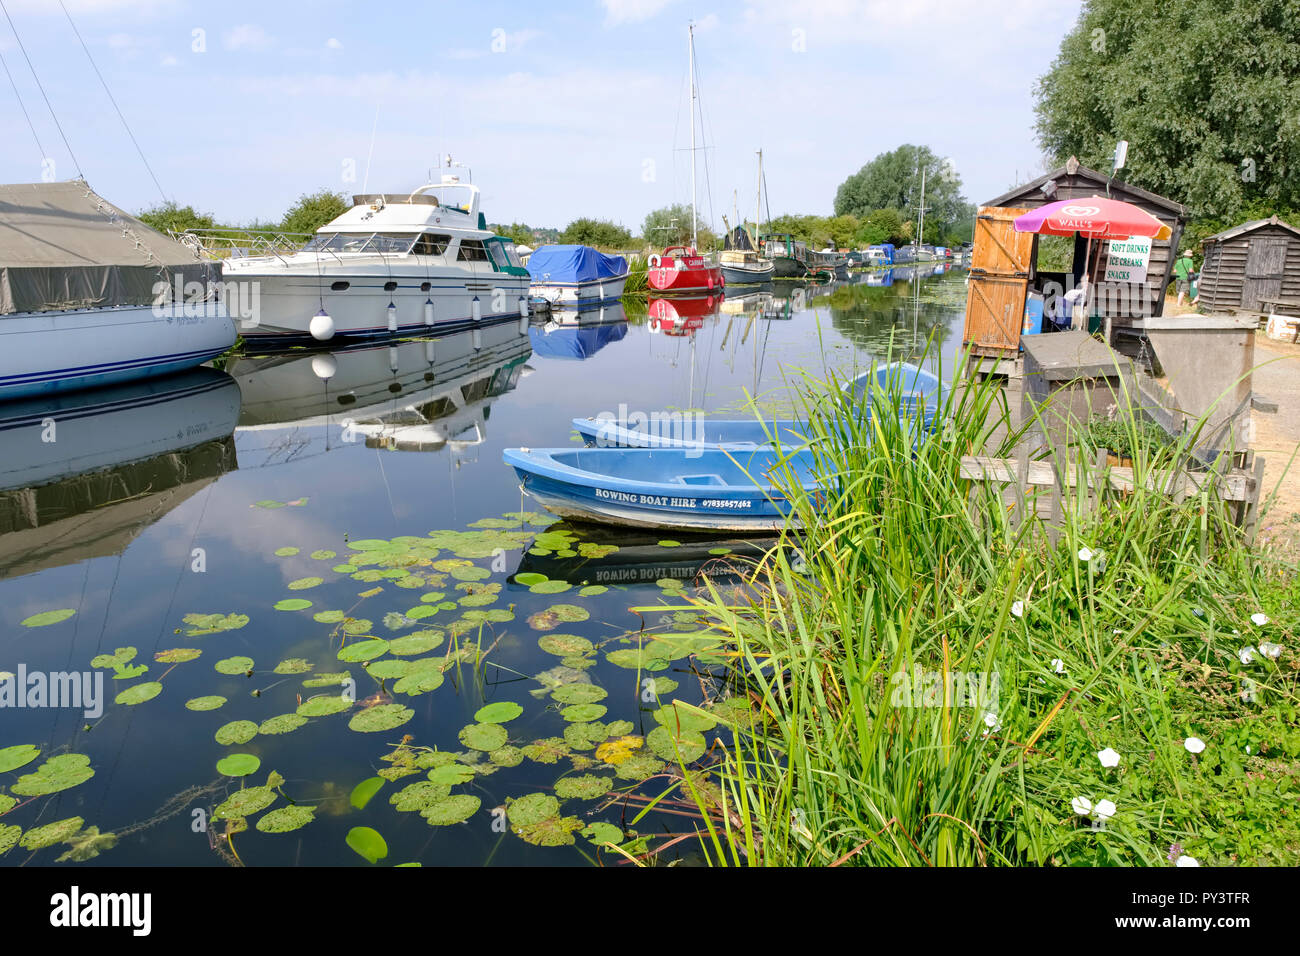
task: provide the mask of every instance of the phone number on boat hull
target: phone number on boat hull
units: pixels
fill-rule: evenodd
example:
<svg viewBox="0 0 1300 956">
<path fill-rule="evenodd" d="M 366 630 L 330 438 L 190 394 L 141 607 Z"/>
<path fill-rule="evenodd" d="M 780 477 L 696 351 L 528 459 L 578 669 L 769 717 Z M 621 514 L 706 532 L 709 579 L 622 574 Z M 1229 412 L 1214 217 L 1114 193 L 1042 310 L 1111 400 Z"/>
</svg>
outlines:
<svg viewBox="0 0 1300 956">
<path fill-rule="evenodd" d="M 636 494 L 597 488 L 593 490 L 597 498 L 632 504 L 683 509 L 711 509 L 748 510 L 753 507 L 753 501 L 746 499 L 702 499 Z"/>
</svg>

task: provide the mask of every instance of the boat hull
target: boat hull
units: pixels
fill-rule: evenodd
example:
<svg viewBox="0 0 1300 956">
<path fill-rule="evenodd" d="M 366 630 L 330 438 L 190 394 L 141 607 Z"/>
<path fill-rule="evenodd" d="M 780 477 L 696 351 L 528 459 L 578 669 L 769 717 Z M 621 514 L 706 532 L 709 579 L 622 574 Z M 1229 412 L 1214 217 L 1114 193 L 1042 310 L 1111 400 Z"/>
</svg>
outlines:
<svg viewBox="0 0 1300 956">
<path fill-rule="evenodd" d="M 265 272 L 240 262 L 225 271 L 225 280 L 239 284 L 240 301 L 256 303 L 249 316 L 239 318 L 239 334 L 259 348 L 283 347 L 314 342 L 368 339 L 456 331 L 484 322 L 531 314 L 528 277 L 495 272 L 486 267 L 477 271 L 437 269 L 426 272 L 399 274 L 389 270 L 327 271 L 323 278 L 315 273 L 285 273 L 267 264 Z M 311 321 L 322 308 L 332 321 L 332 334 L 322 340 L 312 335 Z M 425 307 L 427 301 L 433 304 L 431 316 Z M 391 319 L 387 306 L 394 305 Z"/>
<path fill-rule="evenodd" d="M 0 317 L 0 399 L 50 395 L 165 375 L 197 366 L 232 347 L 238 336 L 224 306 L 214 302 L 195 305 L 162 306 L 125 306 L 109 308 L 17 314 Z"/>
<path fill-rule="evenodd" d="M 759 284 L 769 281 L 774 277 L 775 263 L 768 262 L 764 267 L 753 267 L 742 265 L 736 265 L 722 264 L 721 271 L 725 286 Z"/>
<path fill-rule="evenodd" d="M 770 483 L 769 472 L 782 467 L 782 456 L 770 451 L 741 452 L 614 448 L 608 449 L 507 449 L 502 455 L 521 480 L 521 489 L 549 511 L 565 519 L 630 527 L 770 533 L 794 524 L 788 503 Z M 796 479 L 810 492 L 816 491 L 808 457 L 797 455 L 787 459 Z"/>
<path fill-rule="evenodd" d="M 626 274 L 618 277 L 590 280 L 578 283 L 533 282 L 529 289 L 534 300 L 541 300 L 551 305 L 577 307 L 590 307 L 619 300 L 623 293 L 627 278 Z"/>
</svg>

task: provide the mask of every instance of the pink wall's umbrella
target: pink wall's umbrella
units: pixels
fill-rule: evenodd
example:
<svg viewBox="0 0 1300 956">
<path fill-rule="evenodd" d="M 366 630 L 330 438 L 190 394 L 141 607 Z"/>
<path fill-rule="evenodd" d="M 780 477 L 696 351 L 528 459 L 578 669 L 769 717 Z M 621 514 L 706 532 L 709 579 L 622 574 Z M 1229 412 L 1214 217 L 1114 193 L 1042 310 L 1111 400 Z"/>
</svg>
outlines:
<svg viewBox="0 0 1300 956">
<path fill-rule="evenodd" d="M 1085 235 L 1088 240 L 1085 255 L 1085 264 L 1090 259 L 1092 239 L 1123 239 L 1135 236 L 1164 240 L 1171 236 L 1170 227 L 1133 204 L 1098 196 L 1081 199 L 1060 200 L 1035 209 L 1016 218 L 1013 222 L 1014 231 L 1061 236 Z M 1085 275 L 1084 286 L 1085 292 L 1091 276 Z"/>
</svg>

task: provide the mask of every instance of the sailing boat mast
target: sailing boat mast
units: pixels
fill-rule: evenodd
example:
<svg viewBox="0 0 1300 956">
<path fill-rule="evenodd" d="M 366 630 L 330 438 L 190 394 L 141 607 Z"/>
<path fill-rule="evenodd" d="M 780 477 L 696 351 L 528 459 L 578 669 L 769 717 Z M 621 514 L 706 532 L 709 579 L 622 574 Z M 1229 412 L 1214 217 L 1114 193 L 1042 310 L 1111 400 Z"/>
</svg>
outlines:
<svg viewBox="0 0 1300 956">
<path fill-rule="evenodd" d="M 758 238 L 760 233 L 761 215 L 762 157 L 762 149 L 757 150 L 758 160 L 758 177 L 756 191 L 756 217 L 755 222 L 753 248 L 755 253 L 759 253 L 759 243 Z"/>
<path fill-rule="evenodd" d="M 696 154 L 695 121 L 696 83 L 694 61 L 693 28 L 693 22 L 689 22 L 688 29 L 690 104 L 691 145 L 692 233 L 692 248 L 698 250 L 696 199 Z"/>
<path fill-rule="evenodd" d="M 919 259 L 920 245 L 923 240 L 924 212 L 925 212 L 925 180 L 926 170 L 924 165 L 922 165 L 921 172 L 921 184 L 919 214 L 918 232 L 915 244 L 914 259 Z"/>
</svg>

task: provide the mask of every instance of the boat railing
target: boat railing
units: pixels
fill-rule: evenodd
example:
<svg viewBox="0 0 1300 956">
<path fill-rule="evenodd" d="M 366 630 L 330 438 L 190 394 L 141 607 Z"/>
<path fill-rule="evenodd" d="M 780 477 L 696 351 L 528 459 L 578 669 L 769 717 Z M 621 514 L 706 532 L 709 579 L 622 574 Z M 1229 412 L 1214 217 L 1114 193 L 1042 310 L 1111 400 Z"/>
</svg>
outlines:
<svg viewBox="0 0 1300 956">
<path fill-rule="evenodd" d="M 169 230 L 171 237 L 202 256 L 215 259 L 233 259 L 266 256 L 273 256 L 284 261 L 284 257 L 298 252 L 314 236 L 309 233 L 299 233 L 274 230 L 214 228 L 194 228 L 185 230 Z"/>
</svg>

